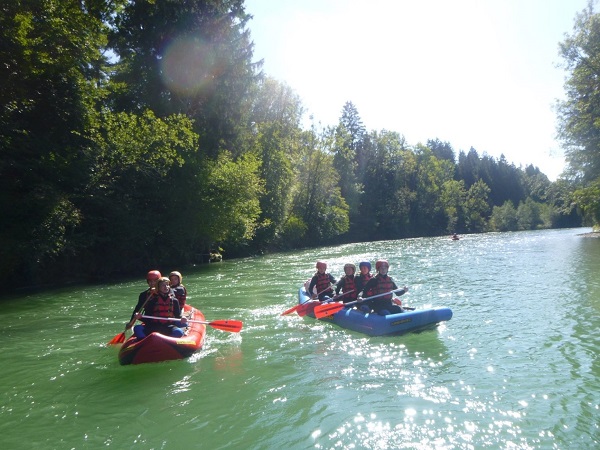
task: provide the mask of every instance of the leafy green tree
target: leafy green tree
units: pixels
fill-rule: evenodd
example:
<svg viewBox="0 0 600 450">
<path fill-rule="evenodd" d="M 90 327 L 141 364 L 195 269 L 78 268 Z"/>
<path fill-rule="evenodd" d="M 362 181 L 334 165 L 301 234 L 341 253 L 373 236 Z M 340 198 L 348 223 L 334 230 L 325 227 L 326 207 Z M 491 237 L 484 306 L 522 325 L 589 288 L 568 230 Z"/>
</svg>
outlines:
<svg viewBox="0 0 600 450">
<path fill-rule="evenodd" d="M 517 208 L 517 212 L 516 215 L 518 227 L 521 230 L 533 230 L 537 229 L 542 222 L 540 209 L 539 205 L 529 197 L 523 202 L 521 202 Z"/>
<path fill-rule="evenodd" d="M 2 84 L 0 91 L 0 153 L 0 206 L 3 211 L 3 226 L 0 231 L 0 243 L 3 255 L 0 264 L 0 274 L 8 279 L 18 272 L 21 280 L 40 281 L 42 275 L 54 275 L 63 268 L 55 263 L 57 258 L 75 251 L 70 236 L 83 219 L 74 196 L 87 183 L 88 163 L 80 149 L 86 144 L 85 129 L 95 120 L 94 109 L 102 97 L 106 61 L 102 51 L 106 42 L 107 22 L 110 16 L 108 6 L 103 2 L 84 0 L 77 2 L 66 0 L 40 0 L 36 2 L 5 1 L 0 8 L 0 77 Z"/>
<path fill-rule="evenodd" d="M 438 159 L 430 149 L 419 144 L 415 150 L 417 159 L 416 184 L 413 188 L 417 196 L 412 206 L 413 210 L 411 225 L 413 236 L 418 233 L 427 234 L 437 234 L 447 229 L 447 218 L 443 200 L 443 187 L 445 183 L 453 179 L 454 171 L 454 163 L 447 159 Z"/>
<path fill-rule="evenodd" d="M 508 200 L 501 206 L 494 206 L 493 209 L 490 221 L 490 229 L 493 231 L 518 231 L 517 213 L 516 209 L 510 200 Z"/>
<path fill-rule="evenodd" d="M 260 208 L 261 212 L 254 247 L 261 249 L 274 245 L 282 245 L 282 228 L 289 225 L 288 217 L 291 209 L 294 177 L 293 166 L 298 158 L 300 142 L 300 122 L 303 110 L 299 97 L 288 86 L 267 77 L 258 87 L 253 109 L 255 152 L 261 162 L 260 175 L 266 185 L 260 200 Z"/>
<path fill-rule="evenodd" d="M 105 259 L 101 270 L 123 270 L 125 265 L 135 262 L 142 264 L 153 261 L 160 255 L 165 259 L 174 258 L 175 249 L 192 247 L 174 245 L 175 236 L 187 236 L 169 231 L 169 224 L 176 222 L 168 212 L 181 201 L 180 195 L 174 194 L 172 179 L 174 175 L 197 150 L 197 136 L 192 130 L 191 120 L 181 114 L 163 119 L 157 118 L 152 111 L 146 110 L 142 115 L 104 111 L 98 124 L 88 130 L 88 147 L 84 150 L 91 165 L 92 174 L 81 196 L 80 204 L 86 220 L 79 232 L 73 235 L 80 243 L 82 263 L 88 253 L 92 267 L 96 256 L 101 251 Z"/>
<path fill-rule="evenodd" d="M 444 213 L 446 217 L 446 232 L 449 233 L 462 232 L 464 229 L 464 215 L 463 210 L 466 197 L 466 192 L 463 180 L 447 180 L 442 184 L 441 197 L 441 202 Z"/>
<path fill-rule="evenodd" d="M 303 132 L 303 136 L 296 183 L 297 189 L 294 195 L 292 215 L 301 226 L 295 226 L 295 230 L 302 229 L 302 224 L 306 226 L 305 243 L 321 244 L 337 237 L 347 232 L 349 228 L 348 206 L 341 195 L 338 185 L 338 176 L 333 166 L 332 150 L 335 137 L 335 132 L 329 128 L 318 133 L 314 126 L 311 130 Z"/>
<path fill-rule="evenodd" d="M 117 16 L 111 45 L 120 59 L 113 79 L 116 93 L 115 108 L 133 112 L 149 107 L 160 117 L 182 112 L 194 120 L 194 130 L 199 134 L 201 150 L 214 159 L 223 148 L 236 157 L 247 150 L 241 146 L 240 135 L 249 127 L 249 116 L 252 106 L 251 92 L 259 76 L 257 72 L 261 64 L 252 61 L 253 51 L 247 26 L 250 16 L 245 12 L 243 0 L 205 0 L 173 1 L 129 1 Z"/>
<path fill-rule="evenodd" d="M 576 16 L 573 32 L 560 45 L 564 68 L 570 73 L 565 83 L 566 100 L 558 102 L 559 136 L 562 142 L 568 166 L 565 174 L 578 185 L 578 191 L 574 197 L 596 226 L 600 226 L 600 209 L 598 205 L 597 187 L 600 177 L 600 16 L 594 12 L 592 0 L 585 9 Z"/>
<path fill-rule="evenodd" d="M 263 180 L 259 176 L 260 163 L 252 153 L 235 160 L 224 151 L 215 162 L 210 161 L 207 168 L 206 180 L 207 188 L 202 190 L 204 199 L 195 212 L 197 219 L 196 224 L 211 240 L 219 242 L 227 242 L 235 250 L 247 245 L 254 236 L 257 227 L 260 213 L 259 200 L 264 188 Z M 208 216 L 204 211 L 211 211 Z"/>
<path fill-rule="evenodd" d="M 479 180 L 468 189 L 464 208 L 465 214 L 465 224 L 467 231 L 474 232 L 481 232 L 485 231 L 488 220 L 488 216 L 490 212 L 490 206 L 487 200 L 491 189 L 481 180 Z"/>
<path fill-rule="evenodd" d="M 526 186 L 527 196 L 532 198 L 535 202 L 544 202 L 547 198 L 548 190 L 550 187 L 551 183 L 547 176 L 540 171 L 540 169 L 532 165 L 528 165 L 525 170 L 524 181 L 524 185 Z"/>
<path fill-rule="evenodd" d="M 416 197 L 416 193 L 413 188 L 417 174 L 417 156 L 407 148 L 404 137 L 398 133 L 383 130 L 379 133 L 374 131 L 369 135 L 366 147 L 372 154 L 367 163 L 365 177 L 363 181 L 364 187 L 363 197 L 361 201 L 361 217 L 365 220 L 360 224 L 364 236 L 374 239 L 390 239 L 408 236 L 411 217 L 411 207 Z"/>
</svg>

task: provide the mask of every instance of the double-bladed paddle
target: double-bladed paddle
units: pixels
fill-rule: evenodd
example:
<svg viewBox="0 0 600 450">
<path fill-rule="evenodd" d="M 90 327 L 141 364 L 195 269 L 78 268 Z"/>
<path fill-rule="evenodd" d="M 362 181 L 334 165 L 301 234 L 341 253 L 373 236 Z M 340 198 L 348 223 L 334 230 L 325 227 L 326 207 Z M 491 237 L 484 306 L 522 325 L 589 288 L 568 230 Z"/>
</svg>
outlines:
<svg viewBox="0 0 600 450">
<path fill-rule="evenodd" d="M 369 297 L 364 298 L 360 301 L 355 301 L 347 303 L 327 303 L 316 306 L 314 310 L 315 317 L 319 319 L 336 313 L 342 309 L 347 307 L 351 307 L 357 304 L 374 299 L 380 297 L 388 295 L 393 294 L 400 291 L 404 291 L 404 287 L 384 293 L 379 294 Z"/>
<path fill-rule="evenodd" d="M 205 324 L 217 329 L 230 332 L 240 332 L 242 328 L 243 324 L 241 321 L 235 320 L 220 320 L 210 321 L 191 320 L 187 320 L 188 323 L 198 323 Z M 178 322 L 182 319 L 174 318 L 169 318 L 154 316 L 150 316 L 144 315 L 140 317 L 142 318 L 160 320 L 176 321 Z"/>
</svg>

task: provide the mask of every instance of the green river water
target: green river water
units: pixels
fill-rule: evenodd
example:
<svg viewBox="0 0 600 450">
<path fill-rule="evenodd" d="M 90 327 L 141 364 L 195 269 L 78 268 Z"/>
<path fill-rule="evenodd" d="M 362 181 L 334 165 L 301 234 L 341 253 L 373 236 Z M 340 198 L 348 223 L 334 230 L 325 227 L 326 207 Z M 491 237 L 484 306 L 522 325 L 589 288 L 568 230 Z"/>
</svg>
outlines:
<svg viewBox="0 0 600 450">
<path fill-rule="evenodd" d="M 145 284 L 144 276 L 117 284 L 71 287 L 1 300 L 3 325 L 0 358 L 0 444 L 3 449 L 405 449 L 600 449 L 600 239 L 580 237 L 587 229 L 465 235 L 459 242 L 443 237 L 352 244 L 235 260 L 189 268 L 167 267 L 163 271 L 182 270 L 190 304 L 202 310 L 208 320 L 237 319 L 245 323 L 241 333 L 228 333 L 208 327 L 205 347 L 188 360 L 133 366 L 119 366 L 116 349 L 105 344 L 122 330 Z M 388 258 L 392 278 L 411 289 L 402 301 L 411 307 L 447 306 L 453 309 L 453 318 L 436 329 L 402 336 L 372 338 L 305 317 L 279 315 L 297 302 L 298 287 L 313 274 L 316 259 L 325 260 L 336 279 L 343 273 L 343 263 Z"/>
</svg>

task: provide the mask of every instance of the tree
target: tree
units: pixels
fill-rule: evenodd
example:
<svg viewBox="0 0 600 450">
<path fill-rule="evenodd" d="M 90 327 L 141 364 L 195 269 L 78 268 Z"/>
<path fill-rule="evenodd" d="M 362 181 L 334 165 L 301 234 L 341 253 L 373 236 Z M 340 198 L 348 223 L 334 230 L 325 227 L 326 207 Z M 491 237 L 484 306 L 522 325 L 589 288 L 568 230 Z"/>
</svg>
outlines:
<svg viewBox="0 0 600 450">
<path fill-rule="evenodd" d="M 416 183 L 413 189 L 416 193 L 416 197 L 412 207 L 416 211 L 412 214 L 411 227 L 414 233 L 435 234 L 446 230 L 448 225 L 446 213 L 443 202 L 443 187 L 445 183 L 453 179 L 454 169 L 454 163 L 450 160 L 437 158 L 428 147 L 418 145 L 415 150 L 417 160 Z"/>
<path fill-rule="evenodd" d="M 517 211 L 511 201 L 507 200 L 502 206 L 494 206 L 493 209 L 490 221 L 490 229 L 494 231 L 518 231 L 517 215 Z"/>
<path fill-rule="evenodd" d="M 488 222 L 488 215 L 490 211 L 488 200 L 490 189 L 482 180 L 479 180 L 468 189 L 464 208 L 465 212 L 465 225 L 468 231 L 473 232 L 480 232 L 484 231 Z"/>
<path fill-rule="evenodd" d="M 0 274 L 8 280 L 17 272 L 22 280 L 40 281 L 39 276 L 53 274 L 62 268 L 54 263 L 61 254 L 72 254 L 75 250 L 69 236 L 83 220 L 74 195 L 87 184 L 88 162 L 80 150 L 87 144 L 85 130 L 95 119 L 95 107 L 103 96 L 106 60 L 103 54 L 110 11 L 105 3 L 95 1 L 41 0 L 37 2 L 4 2 L 0 10 L 0 79 L 2 79 L 0 121 L 0 207 L 3 212 L 3 225 L 0 231 L 0 243 L 3 255 L 0 264 Z"/>
<path fill-rule="evenodd" d="M 252 107 L 251 92 L 260 76 L 257 72 L 261 64 L 252 61 L 253 51 L 249 33 L 246 27 L 250 17 L 244 10 L 243 0 L 192 0 L 188 1 L 130 1 L 117 16 L 111 46 L 120 58 L 113 78 L 116 95 L 114 104 L 118 110 L 137 111 L 150 108 L 160 117 L 182 112 L 194 120 L 194 129 L 200 137 L 200 147 L 209 157 L 216 158 L 221 149 L 228 150 L 235 158 L 246 150 L 240 144 L 240 136 L 249 125 L 249 115 Z"/>
<path fill-rule="evenodd" d="M 521 202 L 517 208 L 516 218 L 519 230 L 532 230 L 537 229 L 538 225 L 542 224 L 541 213 L 539 205 L 530 198 L 527 198 L 525 202 Z"/>
<path fill-rule="evenodd" d="M 427 142 L 427 146 L 433 153 L 435 157 L 441 160 L 445 160 L 450 161 L 454 166 L 455 162 L 455 154 L 453 148 L 449 142 L 443 142 L 436 138 L 437 139 L 429 139 Z"/>
<path fill-rule="evenodd" d="M 262 249 L 273 244 L 279 245 L 286 244 L 281 240 L 282 231 L 288 221 L 292 199 L 294 177 L 293 168 L 298 158 L 300 142 L 300 122 L 303 110 L 299 97 L 288 86 L 268 77 L 258 87 L 254 103 L 252 115 L 254 131 L 255 152 L 261 162 L 260 175 L 266 185 L 260 200 L 260 223 L 254 243 L 255 248 Z"/>
<path fill-rule="evenodd" d="M 416 196 L 414 189 L 417 171 L 417 156 L 407 148 L 404 137 L 398 133 L 383 130 L 379 133 L 373 131 L 368 138 L 366 148 L 371 154 L 366 166 L 365 176 L 363 181 L 364 189 L 362 195 L 360 216 L 362 220 L 360 226 L 362 236 L 372 239 L 395 239 L 408 236 L 411 217 L 411 208 Z"/>
<path fill-rule="evenodd" d="M 338 185 L 338 177 L 333 165 L 332 147 L 335 139 L 333 129 L 322 130 L 319 134 L 314 126 L 310 131 L 304 131 L 303 136 L 296 183 L 297 189 L 294 195 L 292 216 L 296 224 L 294 229 L 299 230 L 306 226 L 306 233 L 303 237 L 313 244 L 321 244 L 347 232 L 349 228 L 348 211 L 348 206 L 341 195 Z M 298 222 L 297 218 L 301 219 L 301 223 Z"/>
<path fill-rule="evenodd" d="M 600 179 L 600 16 L 594 12 L 592 0 L 585 9 L 576 16 L 573 32 L 559 45 L 564 67 L 570 74 L 565 84 L 566 100 L 558 103 L 557 107 L 559 124 L 558 129 L 568 165 L 567 175 L 580 186 L 575 197 L 582 209 L 586 210 L 596 226 L 600 226 L 600 209 L 597 205 L 597 186 Z"/>
<path fill-rule="evenodd" d="M 462 232 L 464 229 L 464 214 L 463 210 L 466 197 L 466 191 L 464 185 L 464 181 L 448 180 L 442 184 L 441 201 L 442 206 L 446 219 L 446 232 L 449 233 Z"/>
</svg>

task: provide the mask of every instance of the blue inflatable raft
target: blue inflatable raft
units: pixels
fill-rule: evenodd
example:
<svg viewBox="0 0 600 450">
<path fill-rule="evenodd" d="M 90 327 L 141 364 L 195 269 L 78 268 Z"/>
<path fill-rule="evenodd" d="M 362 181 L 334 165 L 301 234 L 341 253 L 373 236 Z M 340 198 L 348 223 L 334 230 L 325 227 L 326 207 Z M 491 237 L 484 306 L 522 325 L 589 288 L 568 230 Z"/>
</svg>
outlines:
<svg viewBox="0 0 600 450">
<path fill-rule="evenodd" d="M 324 321 L 331 322 L 341 327 L 366 334 L 370 336 L 397 335 L 436 327 L 441 322 L 452 319 L 452 312 L 450 308 L 444 307 L 436 307 L 382 316 L 372 313 L 366 314 L 352 308 L 345 308 L 332 315 L 318 319 Z M 320 302 L 312 300 L 303 286 L 298 293 L 298 303 L 308 305 L 303 309 L 307 316 L 315 318 L 314 309 Z"/>
</svg>

